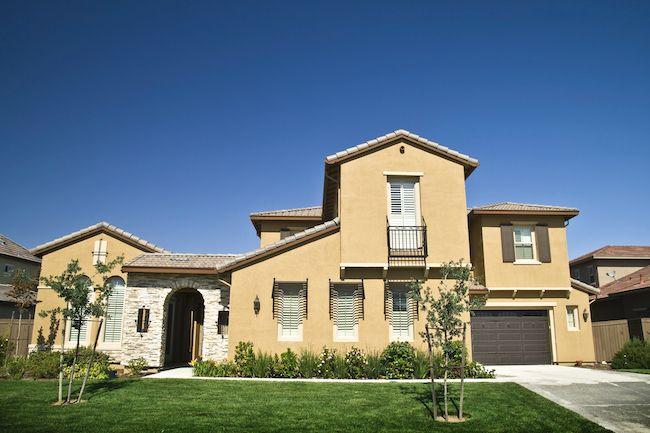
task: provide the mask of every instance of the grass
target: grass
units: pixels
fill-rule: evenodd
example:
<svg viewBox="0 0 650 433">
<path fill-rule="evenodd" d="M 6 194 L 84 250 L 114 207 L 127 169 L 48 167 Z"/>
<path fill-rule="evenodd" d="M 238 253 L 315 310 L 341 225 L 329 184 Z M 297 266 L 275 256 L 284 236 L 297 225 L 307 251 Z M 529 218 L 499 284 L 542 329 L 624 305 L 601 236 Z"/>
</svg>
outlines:
<svg viewBox="0 0 650 433">
<path fill-rule="evenodd" d="M 614 371 L 628 372 L 642 374 L 650 374 L 650 369 L 619 369 Z"/>
<path fill-rule="evenodd" d="M 328 432 L 332 431 L 381 432 L 541 432 L 583 433 L 608 431 L 595 424 L 516 384 L 510 383 L 471 383 L 466 386 L 466 411 L 472 417 L 464 423 L 449 425 L 433 422 L 430 415 L 429 388 L 423 384 L 309 383 L 134 379 L 121 379 L 89 384 L 87 403 L 64 407 L 50 406 L 56 394 L 56 381 L 0 381 L 0 431 L 15 432 L 95 432 Z M 452 391 L 457 396 L 458 388 L 454 384 Z"/>
</svg>

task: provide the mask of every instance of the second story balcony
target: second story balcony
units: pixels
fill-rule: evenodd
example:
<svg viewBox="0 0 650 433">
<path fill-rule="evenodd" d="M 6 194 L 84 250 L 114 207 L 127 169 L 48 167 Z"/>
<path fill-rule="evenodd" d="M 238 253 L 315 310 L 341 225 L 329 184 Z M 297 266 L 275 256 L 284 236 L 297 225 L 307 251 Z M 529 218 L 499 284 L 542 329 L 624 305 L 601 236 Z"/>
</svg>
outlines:
<svg viewBox="0 0 650 433">
<path fill-rule="evenodd" d="M 412 266 L 425 265 L 428 253 L 427 248 L 427 226 L 423 219 L 421 225 L 411 226 L 403 226 L 391 225 L 387 220 L 388 263 L 391 265 L 408 265 Z"/>
</svg>

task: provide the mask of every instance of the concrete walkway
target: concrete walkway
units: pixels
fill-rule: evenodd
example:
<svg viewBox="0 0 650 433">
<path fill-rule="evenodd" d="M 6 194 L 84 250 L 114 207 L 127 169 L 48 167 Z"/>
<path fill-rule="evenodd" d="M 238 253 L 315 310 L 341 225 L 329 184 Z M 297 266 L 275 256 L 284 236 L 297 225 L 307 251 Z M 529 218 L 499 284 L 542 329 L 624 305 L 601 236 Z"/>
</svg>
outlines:
<svg viewBox="0 0 650 433">
<path fill-rule="evenodd" d="M 560 366 L 544 365 L 546 366 L 494 366 L 498 380 L 506 380 L 515 382 L 617 433 L 650 433 L 650 375 Z"/>
</svg>

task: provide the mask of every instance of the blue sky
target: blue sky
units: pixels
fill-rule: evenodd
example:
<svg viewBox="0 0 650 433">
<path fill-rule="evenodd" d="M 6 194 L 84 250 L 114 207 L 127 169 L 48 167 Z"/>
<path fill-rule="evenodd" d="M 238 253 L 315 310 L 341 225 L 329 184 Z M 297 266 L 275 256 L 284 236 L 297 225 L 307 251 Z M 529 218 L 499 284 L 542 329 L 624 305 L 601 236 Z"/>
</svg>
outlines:
<svg viewBox="0 0 650 433">
<path fill-rule="evenodd" d="M 479 159 L 482 164 L 467 181 L 469 206 L 504 200 L 574 206 L 582 211 L 567 229 L 571 257 L 606 244 L 650 244 L 650 169 L 650 1 L 620 1 L 512 2 L 240 2 L 45 2 L 3 1 L 0 5 L 0 127 L 2 204 L 0 232 L 30 247 L 105 219 L 167 249 L 180 252 L 241 252 L 256 248 L 257 238 L 247 215 L 254 211 L 320 204 L 324 156 L 402 127 Z"/>
</svg>

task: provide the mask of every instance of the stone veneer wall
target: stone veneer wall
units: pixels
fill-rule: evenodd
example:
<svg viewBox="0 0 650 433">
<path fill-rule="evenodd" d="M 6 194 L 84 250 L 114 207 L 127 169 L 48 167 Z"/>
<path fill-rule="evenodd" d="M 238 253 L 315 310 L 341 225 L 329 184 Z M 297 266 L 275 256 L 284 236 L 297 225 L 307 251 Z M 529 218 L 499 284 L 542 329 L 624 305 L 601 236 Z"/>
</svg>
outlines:
<svg viewBox="0 0 650 433">
<path fill-rule="evenodd" d="M 204 315 L 202 359 L 224 360 L 228 352 L 228 337 L 217 333 L 217 324 L 218 312 L 228 305 L 229 289 L 222 284 L 215 275 L 148 273 L 129 273 L 124 303 L 122 346 L 121 354 L 115 358 L 125 365 L 130 359 L 142 357 L 152 366 L 158 367 L 164 364 L 167 307 L 170 296 L 175 291 L 186 288 L 194 288 L 202 295 L 204 302 Z M 150 308 L 148 333 L 138 333 L 136 325 L 138 308 Z"/>
</svg>

